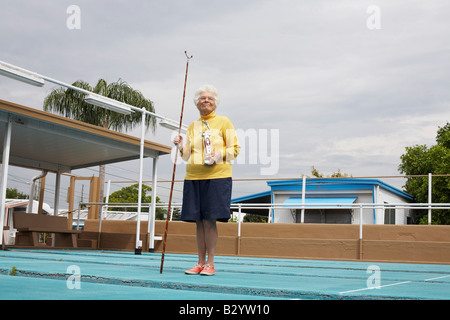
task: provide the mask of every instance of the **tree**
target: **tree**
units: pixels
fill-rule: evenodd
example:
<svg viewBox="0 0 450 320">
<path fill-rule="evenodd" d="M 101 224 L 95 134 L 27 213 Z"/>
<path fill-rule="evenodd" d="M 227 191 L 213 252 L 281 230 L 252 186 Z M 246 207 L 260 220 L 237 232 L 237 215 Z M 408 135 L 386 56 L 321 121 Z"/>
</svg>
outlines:
<svg viewBox="0 0 450 320">
<path fill-rule="evenodd" d="M 243 222 L 264 223 L 267 223 L 268 218 L 269 217 L 255 214 L 247 214 L 249 213 L 245 214 L 244 219 L 243 217 Z"/>
<path fill-rule="evenodd" d="M 333 172 L 331 175 L 327 176 L 333 178 L 345 177 L 349 177 L 349 174 L 345 173 L 341 173 L 341 171 L 339 168 L 337 172 Z M 314 166 L 312 166 L 311 171 L 312 175 L 318 178 L 322 178 L 325 176 L 317 170 Z M 351 175 L 350 176 L 351 178 Z"/>
<path fill-rule="evenodd" d="M 125 115 L 86 103 L 84 100 L 85 94 L 72 89 L 56 88 L 51 91 L 44 101 L 44 111 L 52 111 L 69 118 L 116 131 L 126 131 L 131 130 L 141 123 L 142 114 L 139 112 L 132 112 L 131 115 Z M 142 93 L 132 88 L 124 81 L 120 79 L 116 82 L 108 84 L 104 79 L 100 79 L 93 89 L 88 83 L 81 80 L 76 81 L 72 85 L 115 100 L 140 108 L 144 108 L 148 111 L 155 113 L 153 102 L 145 98 Z M 103 198 L 104 191 L 105 165 L 99 166 L 99 174 L 101 181 L 101 198 Z M 155 117 L 147 116 L 145 124 L 147 129 L 151 128 L 154 133 L 156 127 L 156 121 Z"/>
<path fill-rule="evenodd" d="M 56 88 L 51 91 L 44 101 L 44 110 L 55 112 L 69 118 L 117 131 L 126 131 L 131 130 L 141 123 L 141 112 L 134 112 L 129 115 L 125 115 L 99 107 L 94 106 L 84 101 L 85 94 L 72 89 Z M 76 81 L 72 85 L 115 100 L 140 108 L 144 108 L 151 112 L 155 112 L 154 106 L 152 101 L 144 97 L 142 93 L 132 88 L 124 81 L 120 79 L 116 82 L 108 84 L 104 79 L 100 79 L 93 89 L 88 83 L 81 80 Z M 151 127 L 154 131 L 156 127 L 156 119 L 153 117 L 146 117 L 146 128 Z"/>
<path fill-rule="evenodd" d="M 438 129 L 436 139 L 437 144 L 430 147 L 423 145 L 417 145 L 410 147 L 406 147 L 406 153 L 401 156 L 401 163 L 398 168 L 401 173 L 408 175 L 427 175 L 428 173 L 437 174 L 450 174 L 450 122 L 443 127 Z M 428 202 L 428 177 L 408 177 L 404 187 L 407 192 L 414 196 L 416 201 L 420 203 L 424 203 Z M 434 177 L 432 180 L 432 201 L 435 203 L 450 203 L 450 177 Z M 432 224 L 450 224 L 450 212 L 447 210 L 433 210 L 432 219 Z M 417 222 L 421 224 L 428 224 L 427 210 L 418 210 L 417 215 Z"/>
<path fill-rule="evenodd" d="M 16 188 L 7 188 L 6 191 L 6 198 L 9 199 L 28 199 L 29 197 L 29 195 L 23 193 L 18 191 Z"/>
<path fill-rule="evenodd" d="M 131 203 L 135 204 L 138 203 L 138 183 L 133 185 L 124 187 L 121 189 L 112 193 L 109 197 L 109 203 Z M 148 204 L 151 204 L 152 200 L 151 194 L 152 188 L 144 184 L 142 186 L 141 202 L 143 206 L 141 212 L 149 212 L 149 208 Z M 110 206 L 109 209 L 116 211 L 133 212 L 137 212 L 137 207 L 130 208 L 118 207 L 114 208 Z M 164 216 L 167 210 L 160 208 L 156 208 L 156 219 L 164 219 Z M 156 198 L 156 203 L 161 203 L 159 197 Z"/>
</svg>

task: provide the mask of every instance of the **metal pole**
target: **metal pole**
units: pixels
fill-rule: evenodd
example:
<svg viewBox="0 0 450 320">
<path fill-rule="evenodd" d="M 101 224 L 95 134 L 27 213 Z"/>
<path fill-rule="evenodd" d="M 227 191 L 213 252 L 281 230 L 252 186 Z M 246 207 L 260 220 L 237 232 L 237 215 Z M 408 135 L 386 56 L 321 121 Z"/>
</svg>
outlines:
<svg viewBox="0 0 450 320">
<path fill-rule="evenodd" d="M 80 230 L 80 217 L 81 207 L 81 203 L 79 203 L 78 207 L 77 222 L 77 226 L 76 230 Z M 100 228 L 98 229 L 100 230 Z M 100 233 L 100 231 L 98 232 Z M 72 213 L 73 215 L 73 212 Z M 100 225 L 100 222 L 99 223 Z"/>
<path fill-rule="evenodd" d="M 428 176 L 428 203 L 431 204 L 432 202 L 432 173 L 429 173 Z M 431 225 L 432 221 L 432 211 L 431 206 L 429 206 L 428 211 L 428 224 Z"/>
<path fill-rule="evenodd" d="M 359 216 L 360 220 L 359 225 L 359 239 L 361 240 L 363 235 L 362 231 L 363 219 L 363 208 L 361 203 L 359 206 Z"/>
<path fill-rule="evenodd" d="M 304 208 L 305 201 L 306 183 L 306 177 L 307 176 L 303 175 L 302 188 L 302 204 L 303 206 L 301 210 L 301 223 L 304 223 L 305 207 Z"/>
<path fill-rule="evenodd" d="M 152 197 L 151 210 L 149 210 L 148 230 L 149 236 L 149 252 L 154 252 L 155 225 L 156 203 L 157 180 L 157 164 L 159 157 L 155 157 L 153 160 L 153 164 L 152 185 Z"/>
<path fill-rule="evenodd" d="M 53 215 L 56 216 L 58 215 L 59 208 L 59 204 L 60 186 L 60 182 L 61 172 L 59 169 L 56 174 L 55 187 L 54 209 L 54 211 Z M 55 234 L 52 234 L 52 248 L 53 246 L 54 248 L 56 239 Z M 73 228 L 72 225 L 68 226 L 72 229 Z M 70 219 L 67 220 L 70 221 Z"/>
<path fill-rule="evenodd" d="M 241 235 L 241 204 L 239 204 L 238 211 L 238 237 L 242 236 Z"/>
<path fill-rule="evenodd" d="M 363 209 L 362 204 L 360 204 L 359 209 L 359 215 L 360 219 L 359 226 L 359 257 L 361 261 L 363 257 L 363 228 L 362 230 L 363 222 Z"/>
<path fill-rule="evenodd" d="M 238 257 L 240 255 L 241 239 L 241 204 L 239 204 L 238 211 L 238 235 L 237 242 L 238 240 L 237 247 L 237 253 Z"/>
<path fill-rule="evenodd" d="M 108 180 L 107 182 L 106 193 L 106 197 L 105 202 L 107 204 L 103 206 L 104 212 L 106 216 L 107 210 L 108 212 L 108 207 L 110 192 L 111 184 L 111 180 Z"/>
<path fill-rule="evenodd" d="M 141 126 L 140 152 L 140 168 L 139 172 L 138 195 L 138 199 L 137 218 L 136 237 L 135 250 L 135 254 L 141 254 L 142 249 L 140 239 L 140 221 L 142 202 L 142 190 L 143 168 L 143 158 L 144 148 L 145 126 L 145 115 L 144 108 L 142 108 L 141 116 L 142 121 Z"/>
<path fill-rule="evenodd" d="M 163 240 L 163 247 L 161 259 L 160 273 L 162 273 L 163 269 L 164 259 L 166 246 L 166 242 L 168 230 L 168 225 L 170 217 L 170 215 L 172 200 L 173 190 L 175 178 L 176 164 L 177 163 L 178 149 L 175 155 L 175 157 L 171 185 L 167 215 L 166 219 L 165 230 Z M 186 88 L 188 72 L 189 61 L 192 57 L 193 56 L 188 56 L 186 51 L 185 50 L 185 54 L 187 58 L 185 78 L 183 96 L 182 100 L 182 104 L 180 118 L 178 136 L 181 132 L 181 130 L 183 114 Z"/>
<path fill-rule="evenodd" d="M 6 248 L 3 242 L 4 227 L 4 223 L 6 206 L 6 198 L 7 180 L 9 165 L 10 152 L 11 136 L 12 120 L 9 114 L 8 120 L 6 124 L 4 140 L 3 148 L 2 171 L 0 191 L 0 235 L 0 244 L 3 250 L 7 249 Z"/>
<path fill-rule="evenodd" d="M 104 202 L 109 203 L 110 190 L 111 184 L 111 180 L 108 180 L 107 182 L 106 197 L 106 201 Z M 108 206 L 109 205 L 104 206 L 107 208 Z"/>
<path fill-rule="evenodd" d="M 59 207 L 59 200 L 60 190 L 61 172 L 59 169 L 56 174 L 55 185 L 55 189 L 54 208 L 54 215 L 58 215 Z"/>
</svg>

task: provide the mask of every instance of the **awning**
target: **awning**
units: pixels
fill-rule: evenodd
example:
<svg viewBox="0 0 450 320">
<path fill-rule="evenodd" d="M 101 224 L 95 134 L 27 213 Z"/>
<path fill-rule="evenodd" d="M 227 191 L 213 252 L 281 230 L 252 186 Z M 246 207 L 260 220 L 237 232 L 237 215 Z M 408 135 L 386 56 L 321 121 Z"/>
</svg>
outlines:
<svg viewBox="0 0 450 320">
<path fill-rule="evenodd" d="M 11 208 L 15 208 L 15 207 L 28 205 L 29 200 L 27 199 L 6 199 L 5 203 L 5 207 L 8 209 Z"/>
<path fill-rule="evenodd" d="M 23 106 L 6 101 L 0 99 L 0 145 L 3 144 L 6 125 L 10 118 L 12 122 L 10 154 L 9 163 L 10 165 L 54 172 L 68 172 L 72 170 L 106 164 L 139 159 L 140 155 L 140 138 L 113 131 L 39 110 Z M 144 145 L 144 158 L 153 158 L 171 153 L 171 147 L 145 140 Z M 0 163 L 4 149 L 0 147 Z"/>
<path fill-rule="evenodd" d="M 305 205 L 309 205 L 304 209 L 319 207 L 328 207 L 333 208 L 337 207 L 344 208 L 352 208 L 349 204 L 353 204 L 357 197 L 305 197 Z M 302 204 L 302 197 L 292 197 L 284 201 L 284 205 L 288 208 L 300 208 Z"/>
</svg>

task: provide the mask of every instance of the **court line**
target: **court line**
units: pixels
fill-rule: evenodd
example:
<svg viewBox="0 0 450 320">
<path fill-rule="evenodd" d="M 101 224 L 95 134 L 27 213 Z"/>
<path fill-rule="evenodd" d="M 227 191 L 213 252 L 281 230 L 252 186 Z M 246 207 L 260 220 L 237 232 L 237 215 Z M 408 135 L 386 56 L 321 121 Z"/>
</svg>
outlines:
<svg viewBox="0 0 450 320">
<path fill-rule="evenodd" d="M 339 292 L 339 294 L 343 294 L 360 291 L 376 289 L 380 289 L 386 287 L 398 285 L 403 284 L 410 283 L 413 281 L 403 281 L 405 282 L 401 282 L 385 285 L 381 286 L 369 287 L 358 289 L 341 292 Z"/>
<path fill-rule="evenodd" d="M 445 276 L 438 277 L 434 278 L 426 279 L 423 281 L 432 281 L 438 279 L 447 278 L 445 277 L 450 277 L 450 275 L 447 275 Z"/>
<path fill-rule="evenodd" d="M 394 286 L 398 285 L 405 284 L 413 282 L 414 281 L 404 281 L 402 282 L 401 282 L 390 284 L 379 286 L 362 288 L 360 289 L 351 290 L 342 292 L 339 292 L 340 295 L 344 294 L 354 292 L 369 290 L 376 289 L 380 289 L 386 287 Z M 447 278 L 445 277 L 450 277 L 450 275 L 446 275 L 446 276 L 437 277 L 423 280 L 424 281 L 432 281 L 438 279 Z"/>
</svg>

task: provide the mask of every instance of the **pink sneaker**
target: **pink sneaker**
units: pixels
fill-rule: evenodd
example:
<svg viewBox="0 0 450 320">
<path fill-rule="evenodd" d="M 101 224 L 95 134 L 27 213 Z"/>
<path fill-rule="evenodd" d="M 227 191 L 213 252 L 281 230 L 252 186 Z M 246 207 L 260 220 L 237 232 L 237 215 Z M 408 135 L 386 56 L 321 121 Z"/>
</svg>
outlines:
<svg viewBox="0 0 450 320">
<path fill-rule="evenodd" d="M 203 269 L 200 273 L 200 275 L 205 275 L 210 276 L 215 274 L 215 270 L 213 266 L 209 265 L 205 265 L 204 264 Z"/>
<path fill-rule="evenodd" d="M 196 264 L 193 269 L 187 270 L 186 269 L 185 274 L 193 275 L 197 275 L 198 274 L 204 269 L 202 265 Z"/>
</svg>

